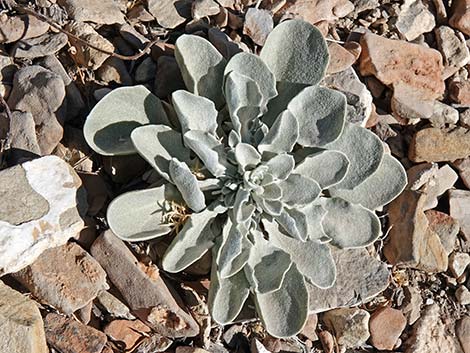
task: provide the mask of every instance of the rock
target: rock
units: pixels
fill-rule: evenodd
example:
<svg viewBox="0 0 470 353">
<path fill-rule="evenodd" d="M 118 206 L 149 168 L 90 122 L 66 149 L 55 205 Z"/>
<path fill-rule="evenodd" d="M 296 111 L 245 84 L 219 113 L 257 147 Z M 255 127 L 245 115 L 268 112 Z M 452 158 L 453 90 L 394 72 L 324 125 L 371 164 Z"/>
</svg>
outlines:
<svg viewBox="0 0 470 353">
<path fill-rule="evenodd" d="M 368 89 L 360 80 L 353 68 L 351 67 L 341 72 L 329 75 L 324 78 L 323 83 L 328 87 L 341 91 L 346 97 L 348 103 L 347 108 L 348 113 L 347 118 L 349 122 L 364 126 L 371 115 L 372 109 L 372 96 Z"/>
<path fill-rule="evenodd" d="M 291 0 L 286 3 L 282 10 L 277 13 L 287 18 L 300 18 L 313 24 L 316 24 L 322 21 L 332 22 L 351 13 L 354 9 L 354 4 L 347 0 L 317 0 L 312 2 L 308 1 L 293 1 Z"/>
<path fill-rule="evenodd" d="M 463 285 L 462 285 L 458 287 L 455 293 L 456 298 L 459 304 L 464 305 L 469 305 L 470 303 L 470 292 L 468 288 Z"/>
<path fill-rule="evenodd" d="M 243 51 L 240 44 L 234 41 L 226 34 L 220 30 L 216 28 L 210 28 L 208 31 L 208 39 L 221 54 L 228 60 L 234 55 L 238 53 Z"/>
<path fill-rule="evenodd" d="M 209 352 L 201 348 L 191 347 L 185 347 L 181 346 L 176 348 L 176 352 L 174 353 L 209 353 Z"/>
<path fill-rule="evenodd" d="M 66 34 L 62 33 L 46 33 L 38 37 L 18 41 L 12 48 L 12 56 L 16 58 L 33 59 L 55 54 L 67 44 L 68 38 Z"/>
<path fill-rule="evenodd" d="M 401 312 L 406 316 L 408 324 L 412 325 L 419 319 L 421 312 L 421 307 L 423 304 L 423 300 L 421 296 L 421 291 L 415 287 L 409 286 L 404 288 L 404 299 L 402 304 L 400 307 Z"/>
<path fill-rule="evenodd" d="M 112 0 L 58 0 L 58 3 L 65 8 L 70 18 L 78 22 L 93 22 L 97 24 L 105 24 L 109 25 L 117 23 L 121 24 L 125 22 L 124 16 L 117 4 L 119 2 Z"/>
<path fill-rule="evenodd" d="M 102 308 L 114 318 L 121 318 L 131 320 L 135 319 L 134 315 L 131 314 L 129 308 L 122 302 L 112 294 L 107 291 L 103 291 L 97 295 L 97 299 L 98 305 Z"/>
<path fill-rule="evenodd" d="M 388 307 L 375 311 L 371 316 L 369 323 L 371 342 L 374 347 L 380 350 L 393 350 L 397 343 L 401 334 L 405 328 L 407 321 L 403 313 L 399 310 Z"/>
<path fill-rule="evenodd" d="M 332 334 L 325 330 L 324 331 L 320 331 L 318 334 L 322 347 L 325 353 L 334 353 L 336 345 L 335 340 Z"/>
<path fill-rule="evenodd" d="M 65 27 L 73 34 L 93 45 L 109 52 L 114 52 L 114 45 L 94 30 L 93 27 L 88 24 L 80 22 L 73 22 Z M 70 39 L 71 44 L 75 47 L 76 51 L 72 54 L 77 63 L 93 70 L 98 69 L 110 55 L 96 50 L 82 44 L 71 38 Z"/>
<path fill-rule="evenodd" d="M 405 84 L 413 88 L 422 92 L 423 98 L 430 99 L 439 98 L 444 92 L 445 87 L 442 75 L 443 66 L 441 54 L 436 50 L 427 48 L 423 46 L 402 41 L 388 39 L 371 33 L 367 33 L 362 36 L 360 41 L 362 49 L 359 64 L 360 73 L 364 76 L 373 75 L 385 85 L 389 85 L 393 88 L 398 84 Z"/>
<path fill-rule="evenodd" d="M 155 19 L 146 9 L 143 5 L 135 5 L 129 10 L 127 14 L 127 18 L 132 22 L 150 22 L 155 20 Z"/>
<path fill-rule="evenodd" d="M 63 80 L 56 74 L 39 66 L 34 65 L 25 67 L 18 71 L 15 76 L 13 83 L 13 89 L 8 99 L 8 103 L 12 110 L 31 113 L 35 121 L 37 142 L 43 155 L 50 154 L 61 140 L 63 136 L 63 129 L 61 124 L 63 120 L 60 109 L 64 101 L 65 95 L 65 88 Z"/>
<path fill-rule="evenodd" d="M 425 214 L 428 220 L 430 229 L 437 234 L 448 256 L 453 251 L 459 230 L 459 223 L 453 218 L 445 213 L 434 210 L 429 210 L 425 212 Z"/>
<path fill-rule="evenodd" d="M 470 353 L 470 316 L 466 315 L 465 315 L 457 322 L 456 327 L 456 334 L 460 343 L 464 353 Z"/>
<path fill-rule="evenodd" d="M 449 22 L 451 26 L 459 30 L 465 34 L 470 36 L 470 0 L 457 0 L 453 3 L 453 7 L 452 16 Z"/>
<path fill-rule="evenodd" d="M 272 30 L 274 26 L 272 15 L 270 11 L 256 8 L 249 8 L 245 16 L 245 21 L 243 29 L 243 34 L 248 35 L 252 39 L 254 43 L 258 45 L 263 46 L 267 37 Z"/>
<path fill-rule="evenodd" d="M 37 155 L 41 155 L 40 147 L 37 140 L 36 133 L 36 125 L 33 116 L 28 112 L 13 111 L 12 114 L 11 119 L 9 122 L 9 133 L 7 137 L 9 144 L 10 148 L 30 152 Z M 10 151 L 13 153 L 15 151 Z"/>
<path fill-rule="evenodd" d="M 0 335 L 1 349 L 3 352 L 34 353 L 48 353 L 49 351 L 46 344 L 46 340 L 41 315 L 36 303 L 24 295 L 12 289 L 0 281 Z"/>
<path fill-rule="evenodd" d="M 105 334 L 89 326 L 87 326 L 71 318 L 67 318 L 54 313 L 48 313 L 44 320 L 46 337 L 48 344 L 62 353 L 101 353 L 107 341 L 107 338 Z"/>
<path fill-rule="evenodd" d="M 161 56 L 157 62 L 157 72 L 155 80 L 155 85 L 154 92 L 158 97 L 163 99 L 171 95 L 175 91 L 181 89 L 185 89 L 184 82 L 179 68 L 174 57 L 166 56 Z"/>
<path fill-rule="evenodd" d="M 189 15 L 190 15 L 191 3 L 190 1 L 182 0 L 184 1 L 176 0 L 147 0 L 149 12 L 157 19 L 157 21 L 160 25 L 165 28 L 172 29 L 184 23 Z"/>
<path fill-rule="evenodd" d="M 356 60 L 356 57 L 349 51 L 339 44 L 335 42 L 331 42 L 327 44 L 330 58 L 327 70 L 327 74 L 331 74 L 340 72 L 345 70 L 352 66 Z"/>
<path fill-rule="evenodd" d="M 464 80 L 466 81 L 461 81 L 451 82 L 449 89 L 450 91 L 450 96 L 456 103 L 467 106 L 470 106 L 470 81 L 468 80 Z"/>
<path fill-rule="evenodd" d="M 37 298 L 41 301 L 50 305 L 68 315 L 84 307 L 96 297 L 100 291 L 108 289 L 106 282 L 106 274 L 99 264 L 85 251 L 78 245 L 74 243 L 69 243 L 62 246 L 46 250 L 41 255 L 34 263 L 14 274 L 13 277 L 32 293 Z"/>
<path fill-rule="evenodd" d="M 422 129 L 415 133 L 410 144 L 409 151 L 409 159 L 416 163 L 423 162 L 434 162 L 453 161 L 470 156 L 470 135 L 467 129 L 458 127 L 458 128 L 449 129 L 429 128 Z"/>
<path fill-rule="evenodd" d="M 54 156 L 47 156 L 0 171 L 0 221 L 0 237 L 2 241 L 0 245 L 0 274 L 16 272 L 33 263 L 44 250 L 65 244 L 68 239 L 77 235 L 83 226 L 83 222 L 79 215 L 77 208 L 77 199 L 81 200 L 81 195 L 77 191 L 80 186 L 80 179 L 70 166 L 59 158 Z"/>
<path fill-rule="evenodd" d="M 316 330 L 318 322 L 318 315 L 313 313 L 308 316 L 307 321 L 304 327 L 300 333 L 300 334 L 304 336 L 308 339 L 312 341 L 314 341 L 318 340 L 318 337 L 316 333 Z"/>
<path fill-rule="evenodd" d="M 470 240 L 470 191 L 462 190 L 450 190 L 449 195 L 450 215 L 459 222 L 460 226 L 460 230 L 467 240 Z"/>
<path fill-rule="evenodd" d="M 115 320 L 106 325 L 103 331 L 111 340 L 115 342 L 121 347 L 125 350 L 130 350 L 135 347 L 136 343 L 145 335 L 150 333 L 151 329 L 139 320 L 129 321 L 131 320 Z"/>
<path fill-rule="evenodd" d="M 138 346 L 134 351 L 134 353 L 149 353 L 166 352 L 173 342 L 173 341 L 166 337 L 156 334 L 152 334 L 150 337 L 144 338 Z"/>
<path fill-rule="evenodd" d="M 200 19 L 206 17 L 213 16 L 219 14 L 220 10 L 219 4 L 216 1 L 212 0 L 197 0 L 192 3 L 192 17 L 195 19 Z"/>
<path fill-rule="evenodd" d="M 49 28 L 48 24 L 39 20 L 35 17 L 30 15 L 22 16 L 8 16 L 5 12 L 0 15 L 0 43 L 12 43 L 20 40 L 25 40 L 41 36 L 47 32 Z"/>
<path fill-rule="evenodd" d="M 452 188 L 455 183 L 458 179 L 458 175 L 449 165 L 445 164 L 435 172 L 428 182 L 427 195 L 427 200 L 423 206 L 423 210 L 428 210 L 434 208 L 438 205 L 438 197 L 445 193 L 448 190 Z"/>
<path fill-rule="evenodd" d="M 470 158 L 463 158 L 465 159 L 460 159 L 453 162 L 452 165 L 457 168 L 458 172 L 459 170 L 459 175 L 466 187 L 470 189 Z"/>
<path fill-rule="evenodd" d="M 385 263 L 379 261 L 373 257 L 364 249 L 356 249 L 340 250 L 332 247 L 332 253 L 337 269 L 337 276 L 335 285 L 328 289 L 320 289 L 312 285 L 307 285 L 310 295 L 309 308 L 311 312 L 319 312 L 328 310 L 334 308 L 357 305 L 364 302 L 380 293 L 388 286 L 390 274 Z"/>
<path fill-rule="evenodd" d="M 429 32 L 433 30 L 435 26 L 435 21 L 434 16 L 424 4 L 419 0 L 405 0 L 401 6 L 401 10 L 396 23 L 396 27 L 401 34 L 409 41 L 411 41 L 419 37 L 421 34 Z"/>
<path fill-rule="evenodd" d="M 149 57 L 145 59 L 137 66 L 135 73 L 135 81 L 139 83 L 142 83 L 150 81 L 154 79 L 156 75 L 157 68 L 157 64 L 153 61 L 151 57 Z"/>
<path fill-rule="evenodd" d="M 464 274 L 466 270 L 466 269 L 470 263 L 470 254 L 461 252 L 455 252 L 450 256 L 449 261 L 449 269 L 454 277 L 454 278 L 458 278 Z"/>
<path fill-rule="evenodd" d="M 325 324 L 334 334 L 338 345 L 344 348 L 352 348 L 360 346 L 366 342 L 369 337 L 369 320 L 370 316 L 367 311 L 357 308 L 339 308 L 326 312 L 323 316 L 323 320 Z"/>
<path fill-rule="evenodd" d="M 455 353 L 462 353 L 459 343 L 453 334 L 449 333 L 450 328 L 443 323 L 439 313 L 439 306 L 436 304 L 432 304 L 425 309 L 422 316 L 413 326 L 413 330 L 411 336 L 406 342 L 406 346 L 405 353 L 440 353 L 444 352 Z"/>
<path fill-rule="evenodd" d="M 255 338 L 251 340 L 251 346 L 250 344 L 251 352 L 254 353 L 270 353 L 266 348 L 258 339 Z"/>
<path fill-rule="evenodd" d="M 160 276 L 156 267 L 147 267 L 139 262 L 121 240 L 110 231 L 106 231 L 92 244 L 91 252 L 106 271 L 110 280 L 121 293 L 135 315 L 159 334 L 170 337 L 191 337 L 198 334 L 199 328 L 193 318 L 178 305 L 179 298 L 174 298 L 171 291 Z"/>
<path fill-rule="evenodd" d="M 114 57 L 110 57 L 104 61 L 97 71 L 97 77 L 102 81 L 107 84 L 112 82 L 124 85 L 132 85 L 132 79 L 127 70 L 125 63 L 121 59 Z"/>
<path fill-rule="evenodd" d="M 126 23 L 120 26 L 119 31 L 120 35 L 124 38 L 124 40 L 128 43 L 133 47 L 137 49 L 144 49 L 144 47 L 151 41 L 137 31 L 134 27 Z"/>
<path fill-rule="evenodd" d="M 470 51 L 466 44 L 464 36 L 460 32 L 456 32 L 451 28 L 447 26 L 441 26 L 435 29 L 436 40 L 438 48 L 442 55 L 444 60 L 445 72 L 444 77 L 446 78 L 451 76 L 461 68 L 470 62 Z"/>
</svg>

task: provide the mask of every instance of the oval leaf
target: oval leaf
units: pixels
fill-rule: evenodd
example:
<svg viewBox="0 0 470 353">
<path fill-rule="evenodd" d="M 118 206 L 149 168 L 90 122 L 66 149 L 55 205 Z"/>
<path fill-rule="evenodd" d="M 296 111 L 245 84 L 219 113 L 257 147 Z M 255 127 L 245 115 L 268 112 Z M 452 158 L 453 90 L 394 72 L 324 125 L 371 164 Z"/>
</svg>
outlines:
<svg viewBox="0 0 470 353">
<path fill-rule="evenodd" d="M 169 163 L 169 173 L 171 181 L 175 184 L 189 208 L 196 212 L 202 211 L 206 207 L 205 201 L 205 197 L 203 193 L 200 189 L 196 178 L 189 168 L 186 163 L 178 161 L 177 159 L 173 158 Z"/>
</svg>

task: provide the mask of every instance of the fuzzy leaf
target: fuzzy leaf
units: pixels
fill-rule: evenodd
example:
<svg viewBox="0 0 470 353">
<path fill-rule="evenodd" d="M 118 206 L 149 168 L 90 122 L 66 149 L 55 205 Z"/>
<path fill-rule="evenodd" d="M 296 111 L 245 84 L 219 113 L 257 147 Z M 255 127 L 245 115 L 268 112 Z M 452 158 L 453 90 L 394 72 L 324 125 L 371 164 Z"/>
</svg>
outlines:
<svg viewBox="0 0 470 353">
<path fill-rule="evenodd" d="M 220 53 L 205 39 L 195 35 L 182 35 L 177 40 L 175 46 L 175 57 L 181 72 L 185 84 L 189 91 L 199 96 L 205 97 L 213 101 L 218 108 L 223 104 L 223 97 L 221 94 L 222 90 L 224 69 L 226 65 L 226 61 Z"/>
<path fill-rule="evenodd" d="M 192 94 L 192 93 L 182 90 L 178 90 L 172 94 L 172 98 L 173 106 L 178 117 L 181 127 L 183 136 L 187 131 L 196 130 L 203 131 L 214 135 L 217 128 L 217 119 L 218 113 L 213 102 L 206 98 Z"/>
<path fill-rule="evenodd" d="M 353 204 L 340 198 L 324 198 L 322 201 L 327 212 L 322 222 L 325 233 L 332 239 L 331 243 L 340 248 L 355 248 L 368 246 L 374 242 L 381 234 L 381 226 L 380 221 L 376 214 L 362 206 Z"/>
<path fill-rule="evenodd" d="M 233 171 L 227 160 L 227 158 L 224 145 L 208 132 L 192 130 L 185 133 L 183 137 L 185 145 L 189 147 L 200 158 L 204 165 L 212 175 L 219 177 L 225 175 L 228 166 L 228 168 Z"/>
<path fill-rule="evenodd" d="M 199 188 L 198 183 L 196 178 L 189 168 L 186 163 L 178 161 L 177 159 L 173 158 L 169 163 L 169 173 L 171 181 L 176 185 L 186 203 L 193 211 L 198 212 L 203 210 L 206 206 L 205 202 L 205 198 L 203 192 Z"/>
<path fill-rule="evenodd" d="M 252 168 L 256 167 L 261 161 L 261 157 L 257 150 L 253 146 L 246 143 L 239 143 L 235 148 L 235 156 L 239 166 L 241 167 L 242 171 Z"/>
<path fill-rule="evenodd" d="M 291 256 L 292 260 L 297 266 L 299 271 L 313 284 L 320 288 L 329 288 L 334 284 L 336 277 L 336 268 L 329 246 L 315 241 L 301 241 L 283 235 L 278 229 L 277 225 L 273 222 L 263 222 L 273 244 L 273 245 L 285 251 Z"/>
<path fill-rule="evenodd" d="M 301 20 L 289 20 L 281 23 L 270 33 L 260 54 L 261 58 L 275 75 L 277 81 L 285 81 L 296 83 L 311 85 L 315 85 L 320 82 L 325 74 L 329 59 L 328 49 L 325 41 L 321 33 L 316 27 L 309 23 Z"/>
<path fill-rule="evenodd" d="M 307 218 L 305 214 L 295 208 L 291 209 L 284 207 L 283 211 L 279 216 L 275 217 L 276 220 L 287 233 L 294 238 L 304 241 L 307 239 L 308 233 L 308 229 Z"/>
<path fill-rule="evenodd" d="M 346 108 L 346 98 L 342 93 L 327 88 L 311 86 L 306 88 L 297 95 L 292 100 L 288 105 L 288 110 L 297 118 L 299 125 L 299 134 L 298 143 L 307 147 L 321 147 L 337 139 L 342 132 L 345 120 Z"/>
<path fill-rule="evenodd" d="M 384 148 L 382 143 L 376 135 L 364 128 L 350 123 L 346 123 L 342 134 L 339 139 L 325 146 L 326 148 L 339 151 L 345 154 L 349 161 L 349 167 L 345 177 L 339 184 L 335 185 L 335 189 L 351 189 L 361 183 L 376 171 L 380 164 L 384 153 Z"/>
<path fill-rule="evenodd" d="M 384 154 L 383 158 L 377 170 L 360 184 L 351 189 L 342 189 L 333 187 L 330 191 L 330 195 L 355 203 L 359 204 L 371 210 L 377 209 L 389 203 L 403 191 L 407 184 L 407 178 L 406 171 L 398 160 L 388 154 Z"/>
<path fill-rule="evenodd" d="M 282 338 L 296 335 L 304 326 L 307 319 L 309 298 L 303 275 L 299 271 L 294 262 L 286 274 L 280 289 L 274 292 L 263 294 L 255 294 L 255 301 L 257 310 L 266 329 L 272 336 Z"/>
<path fill-rule="evenodd" d="M 132 154 L 137 152 L 131 140 L 131 132 L 137 127 L 149 124 L 169 124 L 167 117 L 160 100 L 147 89 L 143 86 L 138 86 L 117 88 L 108 94 L 96 104 L 88 116 L 83 128 L 85 138 L 88 144 L 94 151 L 107 156 Z"/>
<path fill-rule="evenodd" d="M 134 129 L 131 135 L 132 142 L 139 153 L 146 161 L 166 179 L 170 181 L 169 170 L 170 159 L 175 158 L 183 162 L 189 161 L 190 151 L 183 144 L 182 138 L 181 134 L 169 127 L 164 125 L 149 125 Z"/>
<path fill-rule="evenodd" d="M 233 211 L 235 218 L 238 223 L 242 223 L 250 219 L 255 209 L 253 205 L 249 203 L 250 197 L 250 191 L 240 187 L 237 191 L 235 199 L 233 206 Z"/>
<path fill-rule="evenodd" d="M 340 182 L 345 176 L 348 170 L 349 165 L 349 161 L 345 154 L 337 151 L 327 150 L 314 154 L 307 157 L 300 163 L 296 166 L 293 172 L 310 178 L 318 182 L 321 188 L 322 189 L 326 189 Z"/>
<path fill-rule="evenodd" d="M 286 152 L 290 152 L 297 141 L 299 134 L 299 126 L 297 120 L 293 114 L 292 114 L 287 110 L 280 114 L 270 129 L 267 135 L 263 139 L 258 146 L 258 149 L 261 153 L 266 152 L 279 153 Z"/>
<path fill-rule="evenodd" d="M 292 263 L 289 255 L 283 251 L 273 246 L 267 241 L 260 236 L 255 239 L 255 243 L 251 249 L 248 262 L 244 269 L 248 280 L 252 282 L 252 285 L 256 293 L 264 294 L 278 290 L 281 286 L 285 275 L 291 266 Z"/>
<path fill-rule="evenodd" d="M 247 244 L 246 236 L 248 231 L 242 223 L 234 223 L 228 218 L 222 232 L 222 243 L 218 254 L 217 263 L 221 278 L 226 278 L 232 276 L 242 269 L 248 260 L 250 252 L 250 248 Z"/>
<path fill-rule="evenodd" d="M 285 180 L 291 173 L 294 168 L 295 164 L 294 158 L 290 155 L 286 154 L 279 154 L 272 158 L 268 161 L 263 164 L 268 166 L 268 170 L 269 174 L 273 175 L 276 179 L 281 180 Z"/>
<path fill-rule="evenodd" d="M 276 183 L 271 183 L 263 186 L 262 197 L 267 200 L 280 200 L 282 196 L 282 190 L 280 186 Z"/>
<path fill-rule="evenodd" d="M 253 195 L 253 199 L 255 200 L 257 206 L 262 210 L 268 214 L 272 216 L 279 216 L 283 210 L 283 206 L 282 202 L 275 200 L 271 200 L 273 201 L 263 199 L 263 198 L 256 195 Z"/>
<path fill-rule="evenodd" d="M 114 199 L 110 204 L 107 211 L 107 219 L 112 232 L 125 241 L 140 241 L 155 238 L 169 233 L 171 229 L 170 225 L 164 223 L 163 216 L 165 212 L 164 206 L 165 196 L 165 187 L 162 186 L 154 188 L 129 192 L 121 195 Z"/>
<path fill-rule="evenodd" d="M 181 230 L 177 234 L 168 248 L 162 260 L 162 265 L 164 270 L 173 273 L 180 272 L 202 257 L 214 244 L 214 239 L 220 234 L 214 234 L 211 226 L 212 222 L 218 213 L 208 209 L 206 209 L 199 213 L 193 213 L 188 219 Z"/>
<path fill-rule="evenodd" d="M 305 205 L 312 202 L 317 199 L 321 192 L 321 188 L 317 182 L 307 177 L 297 174 L 291 174 L 287 179 L 279 183 L 282 190 L 282 202 L 283 202 L 289 205 Z"/>
<path fill-rule="evenodd" d="M 276 96 L 277 94 L 275 77 L 260 57 L 251 53 L 241 52 L 232 57 L 225 69 L 225 75 L 226 75 L 233 71 L 248 77 L 257 83 L 263 98 L 261 106 L 265 107 L 270 99 Z"/>
<path fill-rule="evenodd" d="M 327 211 L 321 204 L 317 203 L 312 203 L 298 210 L 305 214 L 307 220 L 308 238 L 311 240 L 320 241 L 324 241 L 329 240 L 323 228 L 322 223 Z"/>
</svg>

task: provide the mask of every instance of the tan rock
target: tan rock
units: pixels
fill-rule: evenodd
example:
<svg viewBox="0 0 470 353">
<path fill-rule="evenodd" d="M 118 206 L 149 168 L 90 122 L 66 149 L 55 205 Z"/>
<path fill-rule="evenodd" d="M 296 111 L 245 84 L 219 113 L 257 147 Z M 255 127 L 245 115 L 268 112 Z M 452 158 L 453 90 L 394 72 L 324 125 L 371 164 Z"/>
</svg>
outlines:
<svg viewBox="0 0 470 353">
<path fill-rule="evenodd" d="M 459 159 L 452 163 L 453 166 L 456 167 L 459 172 L 459 175 L 466 187 L 470 189 L 470 156 L 469 158 Z M 470 109 L 469 112 L 470 114 Z"/>
<path fill-rule="evenodd" d="M 99 24 L 107 24 L 109 25 L 117 23 L 125 23 L 124 16 L 119 7 L 118 2 L 111 0 L 58 0 L 58 3 L 66 9 L 68 14 L 73 21 L 84 22 L 93 22 Z"/>
<path fill-rule="evenodd" d="M 388 307 L 381 309 L 374 312 L 370 317 L 369 326 L 371 338 L 371 342 L 374 347 L 380 350 L 393 350 L 397 343 L 400 336 L 406 325 L 407 321 L 403 313 L 399 310 Z"/>
<path fill-rule="evenodd" d="M 272 15 L 270 11 L 262 9 L 253 8 L 249 8 L 245 15 L 245 21 L 243 29 L 243 33 L 251 38 L 255 44 L 263 46 L 265 42 L 267 37 L 274 27 L 274 23 Z"/>
<path fill-rule="evenodd" d="M 205 17 L 217 15 L 221 10 L 219 5 L 216 1 L 212 0 L 197 0 L 192 3 L 192 17 L 195 19 L 200 19 Z"/>
<path fill-rule="evenodd" d="M 453 218 L 445 213 L 434 210 L 429 210 L 425 212 L 425 213 L 429 223 L 429 228 L 439 236 L 441 243 L 445 249 L 445 250 L 448 255 L 453 251 L 459 230 L 459 225 L 458 221 Z"/>
<path fill-rule="evenodd" d="M 139 320 L 129 321 L 131 320 L 114 320 L 104 327 L 103 332 L 107 334 L 109 338 L 121 345 L 123 345 L 125 350 L 129 350 L 133 348 L 139 340 L 151 331 L 151 329 Z"/>
<path fill-rule="evenodd" d="M 452 15 L 449 22 L 451 26 L 459 30 L 465 34 L 470 36 L 470 0 L 457 0 L 453 2 Z"/>
<path fill-rule="evenodd" d="M 181 346 L 176 348 L 176 353 L 209 353 L 209 352 L 201 348 L 191 347 L 183 347 Z"/>
<path fill-rule="evenodd" d="M 460 225 L 460 230 L 467 240 L 470 240 L 470 191 L 464 190 L 450 190 L 449 195 L 450 215 L 458 221 Z"/>
<path fill-rule="evenodd" d="M 456 334 L 460 343 L 464 353 L 470 353 L 470 316 L 466 315 L 465 315 L 457 322 L 456 327 Z"/>
<path fill-rule="evenodd" d="M 316 330 L 318 322 L 318 318 L 317 314 L 313 313 L 308 316 L 307 321 L 304 327 L 300 333 L 302 335 L 308 338 L 309 340 L 314 341 L 318 340 L 318 337 L 316 333 Z"/>
<path fill-rule="evenodd" d="M 464 36 L 460 32 L 456 32 L 451 28 L 447 26 L 441 26 L 435 29 L 436 39 L 439 50 L 443 56 L 445 68 L 445 78 L 449 77 L 459 70 L 459 69 L 467 64 L 470 60 L 470 51 L 466 44 Z"/>
<path fill-rule="evenodd" d="M 411 286 L 404 287 L 404 299 L 402 304 L 399 308 L 406 318 L 409 325 L 413 325 L 419 318 L 421 314 L 421 307 L 423 304 L 423 300 L 421 295 L 420 290 L 415 287 Z"/>
<path fill-rule="evenodd" d="M 347 0 L 301 0 L 299 1 L 289 0 L 279 14 L 289 17 L 301 18 L 302 19 L 313 24 L 316 24 L 323 21 L 331 22 L 345 16 L 354 10 L 354 4 Z"/>
<path fill-rule="evenodd" d="M 410 86 L 417 90 L 422 91 L 423 97 L 429 99 L 439 98 L 443 94 L 445 87 L 442 75 L 443 66 L 441 54 L 436 50 L 427 48 L 423 46 L 402 41 L 389 39 L 370 33 L 363 35 L 360 41 L 362 48 L 359 67 L 360 71 L 363 76 L 373 75 L 383 83 L 393 87 L 400 83 Z"/>
<path fill-rule="evenodd" d="M 464 274 L 467 268 L 470 263 L 470 254 L 461 252 L 455 252 L 450 256 L 449 261 L 449 269 L 452 274 L 455 278 L 458 278 Z"/>
<path fill-rule="evenodd" d="M 149 11 L 157 20 L 160 25 L 165 28 L 172 29 L 178 26 L 186 21 L 186 17 L 181 14 L 186 14 L 190 15 L 191 7 L 191 1 L 163 0 L 148 0 L 148 7 Z"/>
<path fill-rule="evenodd" d="M 330 310 L 323 315 L 323 320 L 324 322 L 331 332 L 334 332 L 338 345 L 344 348 L 352 348 L 357 347 L 365 343 L 369 337 L 369 322 L 370 314 L 365 310 L 357 308 L 340 308 L 338 309 Z"/>
<path fill-rule="evenodd" d="M 464 105 L 470 105 L 470 80 L 467 80 L 463 81 L 451 82 L 449 89 L 450 89 L 450 95 L 451 97 L 456 103 Z"/>
<path fill-rule="evenodd" d="M 434 16 L 424 4 L 419 0 L 405 0 L 400 9 L 400 12 L 396 23 L 396 27 L 404 36 L 408 41 L 412 41 L 424 33 L 430 32 L 435 26 L 435 21 Z"/>
<path fill-rule="evenodd" d="M 36 303 L 24 295 L 12 289 L 0 281 L 0 333 L 1 351 L 7 353 L 45 353 L 49 352 L 46 344 L 46 340 L 41 315 Z"/>
<path fill-rule="evenodd" d="M 339 44 L 335 42 L 330 42 L 328 45 L 328 50 L 330 55 L 330 59 L 327 70 L 327 74 L 337 73 L 344 70 L 353 65 L 356 60 L 356 56 Z"/>
<path fill-rule="evenodd" d="M 418 131 L 413 137 L 409 149 L 409 159 L 415 162 L 433 162 L 452 161 L 470 156 L 470 135 L 467 129 L 463 128 L 444 129 L 434 128 L 427 128 Z"/>
<path fill-rule="evenodd" d="M 462 285 L 460 285 L 457 289 L 455 293 L 455 296 L 459 304 L 464 305 L 469 305 L 470 303 L 470 291 L 466 286 Z"/>
<path fill-rule="evenodd" d="M 21 39 L 24 40 L 40 36 L 48 31 L 49 25 L 33 16 L 28 15 L 26 16 L 8 16 L 5 12 L 0 15 L 0 43 L 10 43 L 15 42 Z"/>
</svg>

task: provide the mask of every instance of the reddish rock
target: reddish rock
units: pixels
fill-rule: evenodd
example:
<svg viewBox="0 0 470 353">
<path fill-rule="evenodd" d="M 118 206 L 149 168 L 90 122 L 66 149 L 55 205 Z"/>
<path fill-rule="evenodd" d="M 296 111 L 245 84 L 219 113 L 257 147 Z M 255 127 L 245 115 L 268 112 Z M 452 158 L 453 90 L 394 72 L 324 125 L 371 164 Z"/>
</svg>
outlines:
<svg viewBox="0 0 470 353">
<path fill-rule="evenodd" d="M 449 22 L 451 26 L 470 36 L 470 0 L 455 0 L 452 13 L 453 14 Z"/>
<path fill-rule="evenodd" d="M 465 353 L 470 353 L 470 316 L 464 316 L 457 322 L 456 327 L 456 334 L 459 341 L 464 352 Z"/>
<path fill-rule="evenodd" d="M 362 48 L 359 68 L 362 75 L 365 76 L 373 75 L 383 83 L 392 87 L 400 83 L 405 84 L 421 91 L 424 98 L 431 99 L 439 98 L 444 93 L 445 87 L 442 75 L 443 65 L 441 54 L 436 50 L 427 48 L 420 45 L 397 40 L 388 39 L 371 33 L 367 33 L 362 36 L 360 41 Z"/>
<path fill-rule="evenodd" d="M 62 316 L 54 313 L 49 313 L 44 320 L 45 327 L 46 339 L 49 345 L 62 353 L 101 353 L 107 341 L 107 338 L 105 334 L 91 327 L 85 325 L 73 319 Z"/>
<path fill-rule="evenodd" d="M 289 0 L 285 5 L 281 11 L 276 14 L 282 15 L 288 15 L 295 18 L 300 18 L 313 24 L 316 24 L 323 21 L 331 22 L 345 16 L 354 10 L 354 6 L 349 0 L 316 0 L 312 1 L 304 0 L 297 1 Z"/>
<path fill-rule="evenodd" d="M 465 105 L 470 105 L 470 83 L 469 79 L 464 81 L 452 82 L 449 87 L 450 91 L 450 95 L 453 100 L 457 103 Z"/>
<path fill-rule="evenodd" d="M 329 64 L 327 70 L 327 74 L 331 74 L 343 71 L 344 70 L 353 65 L 357 58 L 356 56 L 344 47 L 339 44 L 335 42 L 330 42 L 328 45 L 328 49 L 330 56 Z"/>
<path fill-rule="evenodd" d="M 312 341 L 316 341 L 318 338 L 317 333 L 316 335 L 316 330 L 318 322 L 318 318 L 317 314 L 314 313 L 309 315 L 306 323 L 304 327 L 300 333 L 307 338 Z"/>
<path fill-rule="evenodd" d="M 399 310 L 388 307 L 386 308 L 380 309 L 372 314 L 369 322 L 369 326 L 371 338 L 371 342 L 374 347 L 380 350 L 392 350 L 396 345 L 398 340 L 406 325 L 407 321 L 403 313 Z"/>
<path fill-rule="evenodd" d="M 103 330 L 108 336 L 112 340 L 124 346 L 126 350 L 132 349 L 139 340 L 139 339 L 143 337 L 145 333 L 151 332 L 151 329 L 139 320 L 129 321 L 131 320 L 114 320 L 109 323 Z"/>
<path fill-rule="evenodd" d="M 467 188 L 470 189 L 470 158 L 464 158 L 466 159 L 462 159 L 455 161 L 455 162 L 451 164 L 458 169 L 460 177 Z M 470 109 L 469 112 L 470 114 Z"/>
</svg>

